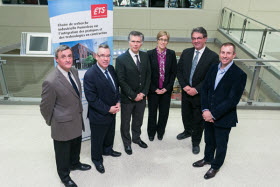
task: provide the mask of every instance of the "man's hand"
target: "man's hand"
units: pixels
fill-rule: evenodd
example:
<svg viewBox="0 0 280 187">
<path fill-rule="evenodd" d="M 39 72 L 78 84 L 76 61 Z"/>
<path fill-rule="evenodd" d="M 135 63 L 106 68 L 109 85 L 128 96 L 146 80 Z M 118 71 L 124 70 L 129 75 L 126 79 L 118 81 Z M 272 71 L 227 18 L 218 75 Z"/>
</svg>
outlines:
<svg viewBox="0 0 280 187">
<path fill-rule="evenodd" d="M 213 123 L 214 121 L 212 117 L 211 112 L 209 110 L 205 110 L 202 115 L 204 119 L 206 122 L 210 122 Z"/>
<path fill-rule="evenodd" d="M 183 89 L 186 93 L 192 88 L 189 86 L 185 86 Z"/>
<path fill-rule="evenodd" d="M 143 100 L 144 94 L 143 93 L 139 93 L 138 95 L 137 93 L 137 97 L 133 100 L 137 101 L 139 101 Z"/>
<path fill-rule="evenodd" d="M 110 106 L 112 107 L 110 108 L 109 113 L 114 114 L 115 114 L 120 111 L 120 107 L 117 106 L 118 104 L 114 106 Z"/>
<path fill-rule="evenodd" d="M 190 87 L 190 88 L 187 92 L 188 95 L 193 96 L 197 94 L 197 92 L 195 88 Z"/>
</svg>

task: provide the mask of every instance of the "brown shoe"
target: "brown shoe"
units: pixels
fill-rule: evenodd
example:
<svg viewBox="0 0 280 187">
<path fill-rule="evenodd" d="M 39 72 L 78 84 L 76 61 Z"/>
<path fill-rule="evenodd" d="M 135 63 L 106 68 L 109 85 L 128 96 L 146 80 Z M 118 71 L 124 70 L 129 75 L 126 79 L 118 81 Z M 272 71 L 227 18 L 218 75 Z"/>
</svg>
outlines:
<svg viewBox="0 0 280 187">
<path fill-rule="evenodd" d="M 198 161 L 194 163 L 193 162 L 193 167 L 203 167 L 205 165 L 210 164 L 210 162 L 207 162 L 203 159 Z"/>
<path fill-rule="evenodd" d="M 209 179 L 215 177 L 216 173 L 218 173 L 219 170 L 218 170 L 211 168 L 210 168 L 204 176 L 205 179 Z"/>
</svg>

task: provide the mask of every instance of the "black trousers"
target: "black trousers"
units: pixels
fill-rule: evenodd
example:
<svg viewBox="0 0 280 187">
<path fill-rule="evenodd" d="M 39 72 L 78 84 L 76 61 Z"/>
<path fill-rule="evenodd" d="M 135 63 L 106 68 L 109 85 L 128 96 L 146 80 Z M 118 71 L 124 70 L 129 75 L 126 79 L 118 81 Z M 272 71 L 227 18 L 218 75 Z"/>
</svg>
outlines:
<svg viewBox="0 0 280 187">
<path fill-rule="evenodd" d="M 95 165 L 98 164 L 103 163 L 103 159 L 102 155 L 105 154 L 110 154 L 112 151 L 114 141 L 115 133 L 115 119 L 112 120 L 111 124 L 98 124 L 90 123 L 91 135 L 91 158 L 93 162 Z"/>
<path fill-rule="evenodd" d="M 121 135 L 123 142 L 124 146 L 126 146 L 131 145 L 131 141 L 136 142 L 138 142 L 140 139 L 141 131 L 141 127 L 143 123 L 143 117 L 145 109 L 146 104 L 146 100 L 145 99 L 141 100 L 142 101 L 127 104 L 121 103 Z M 130 126 L 131 116 L 132 118 L 132 122 L 131 126 L 132 132 L 132 138 L 131 140 L 130 130 Z"/>
<path fill-rule="evenodd" d="M 204 133 L 205 137 L 205 145 L 204 160 L 208 162 L 211 162 L 211 168 L 216 169 L 218 169 L 223 165 L 225 158 L 227 150 L 227 146 L 230 132 L 232 128 L 223 128 L 214 126 L 213 123 L 210 123 L 206 122 L 205 125 L 205 129 Z"/>
<path fill-rule="evenodd" d="M 189 97 L 187 98 L 183 95 L 184 93 L 182 95 L 181 111 L 182 117 L 182 119 L 185 131 L 186 134 L 190 134 L 192 138 L 192 144 L 193 146 L 197 146 L 200 144 L 203 132 L 203 119 L 202 114 L 201 107 L 200 103 L 197 103 L 197 99 L 193 99 Z"/>
<path fill-rule="evenodd" d="M 166 125 L 168 120 L 169 112 L 171 97 L 171 92 L 167 92 L 163 94 L 159 94 L 153 93 L 148 94 L 148 107 L 149 111 L 148 116 L 148 125 L 147 130 L 149 138 L 150 137 L 154 137 L 157 131 L 158 135 L 159 136 L 163 136 L 165 132 Z M 159 109 L 159 116 L 157 120 L 157 112 Z"/>
<path fill-rule="evenodd" d="M 60 141 L 54 140 L 54 146 L 55 154 L 57 169 L 58 174 L 62 182 L 69 179 L 70 169 L 71 166 L 75 166 L 74 167 L 80 164 L 80 160 L 81 140 L 81 136 L 78 137 L 67 141 Z"/>
</svg>

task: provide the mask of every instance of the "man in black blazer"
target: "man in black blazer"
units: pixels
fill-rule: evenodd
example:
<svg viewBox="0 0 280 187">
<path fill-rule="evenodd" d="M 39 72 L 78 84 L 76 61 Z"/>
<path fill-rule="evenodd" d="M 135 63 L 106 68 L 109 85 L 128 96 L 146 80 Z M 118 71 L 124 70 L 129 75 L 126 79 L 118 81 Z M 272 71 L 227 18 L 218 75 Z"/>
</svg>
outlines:
<svg viewBox="0 0 280 187">
<path fill-rule="evenodd" d="M 205 77 L 211 65 L 219 62 L 219 58 L 217 54 L 206 47 L 207 33 L 203 27 L 193 28 L 191 36 L 192 40 L 193 48 L 188 48 L 183 51 L 177 66 L 177 76 L 179 83 L 182 88 L 182 100 L 181 107 L 182 117 L 184 128 L 184 132 L 180 133 L 177 137 L 178 141 L 192 136 L 192 152 L 197 155 L 200 151 L 199 143 L 200 144 L 203 131 L 203 121 L 201 109 L 200 98 L 201 88 Z"/>
<path fill-rule="evenodd" d="M 97 64 L 93 65 L 86 73 L 84 77 L 84 90 L 86 98 L 88 102 L 88 117 L 90 122 L 91 134 L 91 156 L 92 160 L 95 165 L 97 170 L 101 173 L 105 172 L 102 155 L 109 155 L 115 157 L 121 156 L 121 153 L 113 150 L 113 146 L 115 133 L 115 122 L 116 114 L 120 109 L 120 99 L 119 88 L 117 80 L 116 74 L 112 65 L 109 65 L 111 57 L 110 53 L 110 49 L 107 44 L 103 44 L 98 47 L 98 52 L 96 56 Z"/>
<path fill-rule="evenodd" d="M 142 45 L 144 40 L 144 36 L 141 32 L 135 31 L 131 31 L 128 37 L 129 44 L 130 48 L 123 54 L 119 56 L 116 60 L 116 70 L 119 82 L 121 89 L 121 134 L 125 150 L 128 155 L 132 155 L 131 141 L 136 144 L 137 144 L 142 148 L 146 148 L 148 147 L 146 143 L 142 141 L 140 137 L 141 133 L 141 127 L 143 122 L 143 118 L 146 102 L 146 96 L 148 92 L 150 84 L 150 78 L 151 74 L 150 69 L 150 65 L 148 56 L 145 52 L 139 51 Z M 131 126 L 132 132 L 132 139 L 130 133 L 130 126 L 131 116 L 132 118 L 132 122 Z"/>
<path fill-rule="evenodd" d="M 201 91 L 201 100 L 205 130 L 204 134 L 205 136 L 205 147 L 204 158 L 198 161 L 193 164 L 194 167 L 201 167 L 207 164 L 211 164 L 211 167 L 204 176 L 205 179 L 213 178 L 219 170 L 223 163 L 226 155 L 228 139 L 231 127 L 235 127 L 238 121 L 237 116 L 236 107 L 239 102 L 245 88 L 247 76 L 242 70 L 233 63 L 233 60 L 235 56 L 235 46 L 231 43 L 224 43 L 221 48 L 220 53 L 220 61 L 219 65 L 213 65 L 208 72 Z"/>
</svg>

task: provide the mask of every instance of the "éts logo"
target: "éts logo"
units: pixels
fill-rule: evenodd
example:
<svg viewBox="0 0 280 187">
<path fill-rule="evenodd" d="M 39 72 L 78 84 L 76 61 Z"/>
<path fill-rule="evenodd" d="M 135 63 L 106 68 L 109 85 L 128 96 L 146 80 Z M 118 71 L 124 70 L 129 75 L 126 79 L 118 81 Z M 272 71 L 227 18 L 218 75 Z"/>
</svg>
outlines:
<svg viewBox="0 0 280 187">
<path fill-rule="evenodd" d="M 107 4 L 97 4 L 95 5 L 91 5 L 91 17 L 92 19 L 101 18 L 107 18 Z"/>
</svg>

